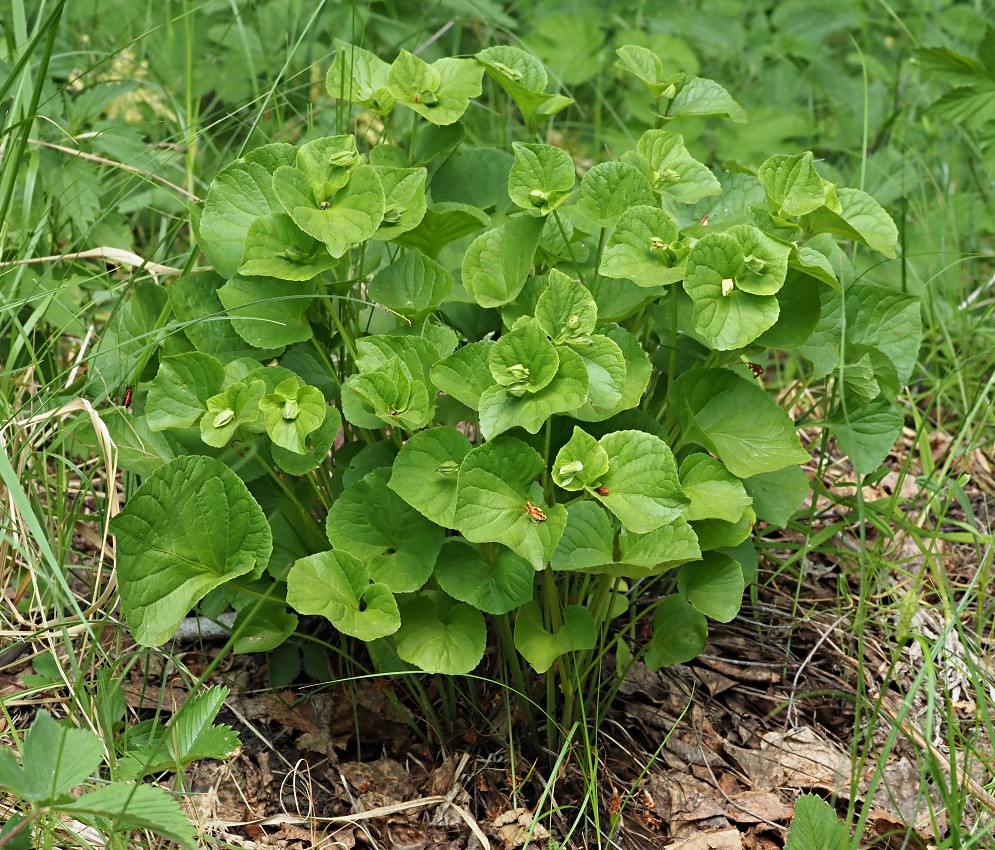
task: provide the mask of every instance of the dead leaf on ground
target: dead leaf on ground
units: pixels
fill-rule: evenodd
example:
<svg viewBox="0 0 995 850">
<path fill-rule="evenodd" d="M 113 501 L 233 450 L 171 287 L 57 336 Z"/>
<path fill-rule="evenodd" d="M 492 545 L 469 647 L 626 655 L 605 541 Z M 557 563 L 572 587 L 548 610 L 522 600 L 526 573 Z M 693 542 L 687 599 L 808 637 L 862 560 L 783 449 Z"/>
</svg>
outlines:
<svg viewBox="0 0 995 850">
<path fill-rule="evenodd" d="M 688 774 L 679 773 L 675 771 L 667 774 L 652 774 L 643 790 L 652 800 L 652 808 L 655 814 L 671 825 L 672 831 L 675 824 L 701 821 L 717 817 L 725 817 L 726 809 L 721 792 L 702 781 Z"/>
<path fill-rule="evenodd" d="M 742 835 L 738 829 L 732 828 L 712 832 L 704 833 L 666 845 L 665 850 L 743 850 Z"/>
<path fill-rule="evenodd" d="M 819 735 L 808 726 L 785 732 L 770 732 L 764 735 L 760 750 L 727 746 L 726 750 L 733 756 L 743 769 L 756 789 L 771 790 L 783 787 L 802 788 L 817 788 L 836 791 L 848 785 L 851 774 L 850 759 L 839 747 Z"/>
<path fill-rule="evenodd" d="M 532 814 L 527 808 L 519 808 L 505 812 L 491 822 L 492 831 L 503 843 L 505 850 L 510 850 L 523 845 L 527 839 L 531 842 L 544 841 L 549 838 L 549 833 L 540 823 L 533 823 L 534 819 Z M 531 838 L 528 837 L 531 828 Z"/>
<path fill-rule="evenodd" d="M 764 790 L 754 790 L 738 794 L 730 797 L 726 811 L 729 818 L 732 822 L 747 824 L 786 821 L 792 817 L 794 810 L 793 806 L 788 804 L 779 796 Z"/>
</svg>

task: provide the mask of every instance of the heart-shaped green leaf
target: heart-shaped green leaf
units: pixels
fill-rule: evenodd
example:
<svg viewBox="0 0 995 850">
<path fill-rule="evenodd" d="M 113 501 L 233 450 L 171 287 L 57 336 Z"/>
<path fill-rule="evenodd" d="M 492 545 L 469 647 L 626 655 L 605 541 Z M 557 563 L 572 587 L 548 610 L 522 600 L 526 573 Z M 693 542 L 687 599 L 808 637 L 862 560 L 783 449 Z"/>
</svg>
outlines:
<svg viewBox="0 0 995 850">
<path fill-rule="evenodd" d="M 405 593 L 420 589 L 430 576 L 443 542 L 443 530 L 406 503 L 403 499 L 387 486 L 390 470 L 381 468 L 370 473 L 360 481 L 346 488 L 333 505 L 326 520 L 326 534 L 334 547 L 348 552 L 362 559 L 374 581 L 386 584 L 395 593 Z"/>
<path fill-rule="evenodd" d="M 220 391 L 225 377 L 224 370 L 220 362 L 212 356 L 198 352 L 189 352 L 165 358 L 161 361 L 155 379 L 151 382 L 146 403 L 146 419 L 151 430 L 160 431 L 172 428 L 185 428 L 193 426 L 201 417 L 207 408 L 207 400 Z"/>
<path fill-rule="evenodd" d="M 683 517 L 689 521 L 713 518 L 731 522 L 738 522 L 752 501 L 741 480 L 724 467 L 720 461 L 701 452 L 687 456 L 680 466 L 681 486 L 690 503 Z"/>
<path fill-rule="evenodd" d="M 259 405 L 268 434 L 275 444 L 299 455 L 307 452 L 306 437 L 320 427 L 326 415 L 327 404 L 320 390 L 307 385 L 299 378 L 295 376 L 280 383 L 274 392 L 263 397 Z"/>
<path fill-rule="evenodd" d="M 722 188 L 718 180 L 707 167 L 692 157 L 687 150 L 682 135 L 658 129 L 652 129 L 645 132 L 637 143 L 636 153 L 644 159 L 651 171 L 650 182 L 657 193 L 683 203 L 690 204 L 698 202 L 701 198 L 721 194 Z"/>
<path fill-rule="evenodd" d="M 275 443 L 270 447 L 274 462 L 284 471 L 292 475 L 304 475 L 320 466 L 325 460 L 342 426 L 341 416 L 335 407 L 326 407 L 324 420 L 316 430 L 308 434 L 304 441 L 305 451 L 301 453 L 291 451 Z"/>
<path fill-rule="evenodd" d="M 456 399 L 471 409 L 476 410 L 482 393 L 493 385 L 489 370 L 490 352 L 495 343 L 489 340 L 481 340 L 464 346 L 451 355 L 434 364 L 430 374 L 432 383 L 440 390 Z"/>
<path fill-rule="evenodd" d="M 535 316 L 540 328 L 558 345 L 574 343 L 581 344 L 589 342 L 597 323 L 597 306 L 589 291 L 582 284 L 556 269 L 551 269 L 548 278 L 548 284 L 536 301 Z"/>
<path fill-rule="evenodd" d="M 760 167 L 758 175 L 775 212 L 779 215 L 796 216 L 804 215 L 822 207 L 826 200 L 826 184 L 814 167 L 814 157 L 811 151 L 796 155 L 778 155 L 768 158 Z"/>
<path fill-rule="evenodd" d="M 547 631 L 543 626 L 541 613 L 536 602 L 530 601 L 520 608 L 516 618 L 514 637 L 516 648 L 537 673 L 546 673 L 557 658 L 572 651 L 593 649 L 597 642 L 597 627 L 591 613 L 581 605 L 568 606 L 563 610 L 561 627 L 554 632 Z"/>
<path fill-rule="evenodd" d="M 287 603 L 300 613 L 324 616 L 341 633 L 367 641 L 393 634 L 400 627 L 400 617 L 394 595 L 386 584 L 372 581 L 368 571 L 360 559 L 345 551 L 335 550 L 311 555 L 296 561 L 287 575 Z"/>
<path fill-rule="evenodd" d="M 512 98 L 520 110 L 527 127 L 534 131 L 540 123 L 573 103 L 572 99 L 563 95 L 546 93 L 547 75 L 545 68 L 539 60 L 524 51 L 509 45 L 495 45 L 476 53 L 476 59 L 482 63 L 487 72 Z"/>
<path fill-rule="evenodd" d="M 571 437 L 560 449 L 553 463 L 552 470 L 553 479 L 558 486 L 568 490 L 575 491 L 594 488 L 609 470 L 609 458 L 607 453 L 594 437 L 575 426 Z"/>
<path fill-rule="evenodd" d="M 203 456 L 183 456 L 161 466 L 148 476 L 110 526 L 117 539 L 117 564 L 123 609 L 131 632 L 140 645 L 158 645 L 167 641 L 190 610 L 211 590 L 240 575 L 260 576 L 272 552 L 272 535 L 264 514 L 241 480 L 222 462 Z"/>
<path fill-rule="evenodd" d="M 436 125 L 449 125 L 459 120 L 467 109 L 470 99 L 481 95 L 483 68 L 472 59 L 441 58 L 431 65 L 403 49 L 390 68 L 388 79 L 390 92 L 398 101 Z"/>
<path fill-rule="evenodd" d="M 579 205 L 583 213 L 601 228 L 612 226 L 626 210 L 638 205 L 654 205 L 656 200 L 647 178 L 634 166 L 621 162 L 611 162 L 598 163 L 589 170 L 581 180 Z"/>
<path fill-rule="evenodd" d="M 684 277 L 687 249 L 680 240 L 677 225 L 665 211 L 656 206 L 638 205 L 623 212 L 606 246 L 599 270 L 605 276 L 616 279 L 626 278 L 643 287 L 652 287 L 674 283 Z"/>
<path fill-rule="evenodd" d="M 536 451 L 515 438 L 498 438 L 475 448 L 466 455 L 460 468 L 455 521 L 455 527 L 471 542 L 501 542 L 524 558 L 537 570 L 545 568 L 565 526 L 567 515 L 562 505 L 543 505 L 541 488 L 537 494 L 533 486 L 544 471 L 542 458 Z"/>
<path fill-rule="evenodd" d="M 414 320 L 423 319 L 439 306 L 454 286 L 453 276 L 444 267 L 420 252 L 410 251 L 394 262 L 379 271 L 371 282 L 369 288 L 370 297 L 393 310 Z"/>
<path fill-rule="evenodd" d="M 280 212 L 256 218 L 249 227 L 245 239 L 243 261 L 238 269 L 241 275 L 270 277 L 288 281 L 306 281 L 333 267 L 334 261 L 323 244 L 312 236 L 302 231 L 286 213 Z"/>
<path fill-rule="evenodd" d="M 305 316 L 305 312 L 318 295 L 318 288 L 310 283 L 291 285 L 275 278 L 257 277 L 244 277 L 240 274 L 232 277 L 217 293 L 229 316 L 236 332 L 250 344 L 259 348 L 278 348 L 311 339 L 311 327 Z"/>
<path fill-rule="evenodd" d="M 326 76 L 326 89 L 332 97 L 368 107 L 379 114 L 389 112 L 393 104 L 393 96 L 385 97 L 390 66 L 372 52 L 334 38 L 333 47 L 335 54 Z"/>
<path fill-rule="evenodd" d="M 436 565 L 434 576 L 439 585 L 447 594 L 486 613 L 500 615 L 517 608 L 532 598 L 534 590 L 535 572 L 529 563 L 508 549 L 500 546 L 490 546 L 487 550 L 452 538 L 443 547 Z"/>
<path fill-rule="evenodd" d="M 580 501 L 569 505 L 567 524 L 551 559 L 551 565 L 554 570 L 600 572 L 614 563 L 614 553 L 615 530 L 610 515 L 595 501 Z"/>
<path fill-rule="evenodd" d="M 575 165 L 569 154 L 561 148 L 548 145 L 517 143 L 512 144 L 516 159 L 509 174 L 508 191 L 510 197 L 519 207 L 545 216 L 561 205 L 569 196 L 575 182 Z"/>
<path fill-rule="evenodd" d="M 708 628 L 705 616 L 700 613 L 687 601 L 677 596 L 672 596 L 661 600 L 657 607 L 654 620 L 653 636 L 648 646 L 644 660 L 649 670 L 656 671 L 666 666 L 688 662 L 703 652 L 707 643 Z"/>
<path fill-rule="evenodd" d="M 532 217 L 520 217 L 509 220 L 499 227 L 478 236 L 467 249 L 462 262 L 462 283 L 478 304 L 484 307 L 496 307 L 513 300 L 523 288 L 532 265 L 542 226 L 542 219 Z"/>
<path fill-rule="evenodd" d="M 471 448 L 469 440 L 457 430 L 447 427 L 422 431 L 406 441 L 394 461 L 389 487 L 414 508 L 434 523 L 445 528 L 453 528 L 456 506 L 459 466 Z"/>
<path fill-rule="evenodd" d="M 397 654 L 401 659 L 414 664 L 427 673 L 458 675 L 470 673 L 482 659 L 486 646 L 486 626 L 481 612 L 464 603 L 456 602 L 440 591 L 427 591 L 417 596 L 408 598 L 400 605 L 401 627 L 394 637 Z"/>
<path fill-rule="evenodd" d="M 224 392 L 207 399 L 206 410 L 200 422 L 202 440 L 208 445 L 220 448 L 228 444 L 239 428 L 251 433 L 263 430 L 262 411 L 262 401 L 266 391 L 266 384 L 259 379 L 246 382 L 239 381 L 229 385 Z"/>
<path fill-rule="evenodd" d="M 741 606 L 745 583 L 741 565 L 726 554 L 710 551 L 701 562 L 686 564 L 682 567 L 678 579 L 678 586 L 681 594 L 699 612 L 712 619 L 722 622 L 729 622 L 736 616 Z"/>
<path fill-rule="evenodd" d="M 427 170 L 423 168 L 379 167 L 375 169 L 382 184 L 385 196 L 385 208 L 383 220 L 373 239 L 391 241 L 415 228 L 422 222 L 427 210 L 426 197 Z"/>
</svg>

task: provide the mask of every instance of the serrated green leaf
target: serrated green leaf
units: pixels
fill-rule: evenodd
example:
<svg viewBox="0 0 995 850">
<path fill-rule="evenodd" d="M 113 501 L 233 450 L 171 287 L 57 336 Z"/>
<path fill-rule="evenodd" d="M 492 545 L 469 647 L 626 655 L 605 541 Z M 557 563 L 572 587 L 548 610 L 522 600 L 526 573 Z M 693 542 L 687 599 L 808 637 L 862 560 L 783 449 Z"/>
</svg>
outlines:
<svg viewBox="0 0 995 850">
<path fill-rule="evenodd" d="M 778 215 L 799 216 L 812 212 L 823 206 L 826 200 L 826 185 L 814 167 L 814 157 L 811 151 L 796 155 L 777 155 L 769 158 L 759 167 L 758 176 L 767 195 Z"/>
<path fill-rule="evenodd" d="M 472 447 L 469 441 L 460 431 L 447 427 L 422 431 L 406 441 L 394 461 L 392 474 L 388 486 L 410 505 L 434 523 L 445 528 L 453 528 L 455 516 L 459 466 Z"/>
<path fill-rule="evenodd" d="M 35 804 L 53 803 L 92 775 L 103 760 L 103 746 L 99 738 L 88 730 L 73 728 L 65 723 L 56 722 L 47 711 L 41 710 L 24 736 L 21 748 L 21 764 L 18 764 L 12 750 L 0 751 L 0 784 L 16 795 Z"/>
<path fill-rule="evenodd" d="M 596 501 L 581 501 L 571 504 L 567 510 L 567 524 L 550 560 L 553 570 L 598 572 L 615 562 L 613 552 L 615 532 L 610 515 Z"/>
<path fill-rule="evenodd" d="M 206 411 L 200 421 L 201 438 L 205 444 L 218 448 L 226 446 L 233 438 L 236 432 L 241 428 L 249 432 L 262 431 L 261 404 L 266 391 L 266 384 L 261 380 L 254 380 L 247 383 L 239 381 L 229 385 L 223 392 L 209 398 L 206 403 Z"/>
<path fill-rule="evenodd" d="M 427 385 L 421 378 L 412 379 L 399 357 L 393 357 L 377 369 L 352 376 L 342 386 L 342 411 L 345 418 L 359 427 L 378 428 L 389 422 L 393 422 L 410 431 L 416 431 L 428 424 L 434 410 Z"/>
<path fill-rule="evenodd" d="M 244 277 L 239 274 L 234 276 L 216 292 L 227 311 L 234 329 L 249 344 L 259 348 L 277 348 L 308 340 L 312 334 L 311 327 L 305 316 L 307 309 L 318 296 L 318 287 L 311 283 L 288 284 L 275 278 L 259 277 Z"/>
<path fill-rule="evenodd" d="M 846 297 L 846 330 L 848 346 L 865 346 L 882 351 L 894 364 L 899 384 L 904 386 L 910 379 L 918 354 L 922 336 L 921 303 L 917 297 L 895 290 L 861 281 L 857 284 L 848 287 Z"/>
<path fill-rule="evenodd" d="M 433 365 L 430 375 L 432 382 L 438 389 L 474 410 L 478 407 L 481 394 L 493 384 L 489 370 L 490 349 L 496 344 L 490 340 L 481 340 L 464 346 L 452 354 Z"/>
<path fill-rule="evenodd" d="M 261 147 L 236 160 L 221 171 L 212 182 L 205 200 L 199 227 L 200 246 L 219 274 L 225 278 L 234 275 L 242 263 L 244 244 L 250 225 L 260 216 L 283 212 L 283 208 L 273 189 L 273 174 L 279 167 L 293 165 L 297 150 L 290 144 L 276 143 Z"/>
<path fill-rule="evenodd" d="M 713 80 L 689 75 L 662 117 L 668 118 L 689 117 L 727 117 L 738 123 L 745 123 L 747 119 L 745 111 L 732 97 L 726 89 Z"/>
<path fill-rule="evenodd" d="M 784 410 L 762 388 L 726 369 L 696 369 L 678 376 L 671 391 L 675 413 L 681 423 L 685 440 L 701 445 L 715 454 L 734 475 L 743 478 L 800 464 L 808 460 L 808 453 L 802 448 L 793 422 Z"/>
<path fill-rule="evenodd" d="M 665 211 L 655 206 L 637 205 L 622 213 L 606 245 L 599 271 L 609 278 L 627 278 L 642 287 L 652 287 L 674 283 L 684 277 L 687 249 L 680 240 L 676 223 Z"/>
<path fill-rule="evenodd" d="M 548 283 L 536 301 L 535 317 L 543 332 L 551 338 L 555 344 L 574 343 L 582 344 L 588 342 L 595 329 L 597 321 L 597 306 L 589 291 L 578 282 L 556 269 L 550 269 Z"/>
<path fill-rule="evenodd" d="M 746 479 L 743 483 L 753 500 L 753 507 L 758 518 L 773 528 L 782 528 L 787 526 L 789 520 L 802 505 L 810 490 L 810 483 L 805 473 L 800 467 L 792 466 L 778 471 L 758 474 Z"/>
<path fill-rule="evenodd" d="M 588 390 L 588 374 L 582 358 L 566 347 L 558 350 L 558 367 L 552 380 L 541 389 L 527 392 L 519 396 L 516 389 L 498 384 L 481 393 L 478 406 L 481 430 L 485 437 L 489 439 L 514 427 L 522 427 L 530 433 L 536 433 L 552 415 L 572 410 L 584 404 Z"/>
<path fill-rule="evenodd" d="M 637 534 L 623 528 L 619 536 L 619 566 L 612 570 L 612 574 L 634 579 L 661 574 L 688 562 L 701 559 L 701 551 L 695 531 L 683 517 L 679 517 L 671 522 L 645 534 Z"/>
<path fill-rule="evenodd" d="M 393 634 L 400 626 L 398 607 L 391 589 L 384 583 L 373 580 L 362 560 L 344 550 L 335 550 L 311 555 L 296 561 L 287 574 L 287 603 L 301 613 L 325 616 L 339 632 L 367 641 Z"/>
<path fill-rule="evenodd" d="M 635 167 L 623 162 L 605 162 L 594 165 L 582 178 L 578 206 L 599 227 L 611 227 L 625 211 L 636 205 L 655 206 L 655 198 L 647 178 Z"/>
<path fill-rule="evenodd" d="M 699 612 L 712 619 L 722 622 L 730 622 L 740 610 L 746 582 L 740 564 L 727 555 L 719 552 L 708 552 L 702 561 L 686 564 L 681 569 L 678 579 L 678 586 L 681 594 Z"/>
<path fill-rule="evenodd" d="M 456 511 L 454 525 L 471 542 L 501 542 L 527 560 L 537 571 L 545 568 L 566 524 L 566 511 L 562 505 L 545 506 L 542 502 L 541 489 L 535 494 L 533 486 L 538 476 L 544 472 L 542 458 L 536 451 L 517 439 L 505 437 L 489 441 L 466 455 L 460 468 Z"/>
<path fill-rule="evenodd" d="M 84 821 L 97 817 L 111 819 L 118 827 L 149 830 L 183 847 L 196 847 L 196 841 L 191 823 L 177 800 L 161 788 L 145 785 L 119 782 L 95 789 L 71 801 L 60 804 L 60 810 Z"/>
<path fill-rule="evenodd" d="M 721 194 L 722 187 L 715 175 L 703 164 L 692 157 L 685 146 L 682 135 L 657 129 L 652 129 L 645 132 L 637 142 L 636 153 L 643 157 L 651 171 L 650 182 L 656 192 L 664 196 L 686 204 L 697 203 L 701 198 Z"/>
<path fill-rule="evenodd" d="M 338 39 L 334 39 L 333 46 L 335 54 L 326 76 L 326 89 L 332 97 L 369 107 L 378 114 L 387 114 L 393 105 L 393 97 L 385 98 L 383 93 L 388 84 L 389 65 L 373 53 Z"/>
<path fill-rule="evenodd" d="M 273 393 L 264 396 L 259 403 L 266 431 L 275 444 L 298 454 L 307 453 L 306 437 L 318 429 L 324 420 L 328 405 L 319 389 L 307 385 L 299 378 L 295 376 L 280 383 Z"/>
<path fill-rule="evenodd" d="M 608 472 L 600 478 L 600 487 L 592 493 L 614 513 L 626 528 L 637 533 L 649 532 L 673 521 L 682 513 L 688 503 L 680 488 L 677 467 L 672 452 L 663 440 L 641 431 L 628 430 L 608 433 L 598 441 L 608 454 L 609 462 Z"/>
<path fill-rule="evenodd" d="M 518 48 L 508 45 L 495 45 L 476 53 L 476 59 L 482 63 L 487 72 L 513 99 L 521 112 L 527 127 L 532 131 L 542 122 L 573 103 L 573 99 L 562 95 L 545 93 L 547 78 L 546 70 L 539 60 Z"/>
<path fill-rule="evenodd" d="M 514 637 L 516 648 L 537 673 L 544 673 L 549 670 L 555 660 L 567 652 L 593 649 L 597 642 L 597 627 L 591 613 L 581 605 L 567 606 L 562 613 L 562 623 L 556 632 L 547 631 L 542 624 L 542 617 L 537 602 L 531 601 L 521 607 L 516 617 Z"/>
<path fill-rule="evenodd" d="M 873 472 L 884 460 L 901 433 L 904 422 L 902 411 L 896 402 L 882 398 L 870 404 L 860 405 L 855 404 L 847 408 L 841 407 L 824 423 L 836 437 L 842 450 L 849 456 L 857 472 L 863 475 Z"/>
<path fill-rule="evenodd" d="M 146 403 L 146 418 L 149 428 L 155 432 L 173 428 L 185 428 L 193 426 L 207 409 L 207 399 L 220 392 L 224 379 L 224 370 L 220 362 L 212 356 L 198 352 L 189 352 L 164 359 L 160 363 L 156 378 L 151 382 Z"/>
<path fill-rule="evenodd" d="M 734 523 L 739 521 L 752 501 L 741 480 L 724 467 L 720 461 L 703 453 L 688 455 L 682 463 L 680 469 L 681 486 L 690 503 L 684 515 L 685 520 L 692 521 L 712 518 Z"/>
<path fill-rule="evenodd" d="M 425 168 L 388 167 L 378 166 L 375 170 L 382 184 L 385 198 L 384 217 L 377 231 L 372 238 L 376 240 L 394 241 L 398 237 L 417 227 L 423 220 L 427 211 L 426 198 L 427 172 Z"/>
<path fill-rule="evenodd" d="M 813 794 L 800 795 L 795 803 L 794 814 L 787 837 L 785 850 L 842 850 L 849 846 L 850 836 L 845 822 L 837 818 L 835 810 L 832 805 Z"/>
<path fill-rule="evenodd" d="M 502 547 L 492 547 L 486 551 L 460 540 L 450 539 L 443 547 L 436 565 L 434 576 L 440 587 L 452 597 L 486 613 L 500 615 L 515 609 L 533 597 L 535 571 L 529 563 L 511 551 Z"/>
<path fill-rule="evenodd" d="M 496 307 L 513 300 L 523 288 L 532 264 L 542 227 L 542 219 L 530 217 L 518 217 L 510 220 L 500 226 L 477 237 L 467 249 L 462 262 L 462 283 L 478 304 L 484 307 Z"/>
<path fill-rule="evenodd" d="M 470 99 L 481 95 L 483 69 L 472 59 L 442 58 L 431 65 L 403 49 L 390 68 L 388 78 L 388 87 L 392 95 L 401 103 L 436 125 L 449 125 L 458 120 L 467 109 Z"/>
<path fill-rule="evenodd" d="M 264 514 L 243 483 L 229 468 L 219 461 L 203 456 L 184 456 L 158 467 L 145 481 L 110 524 L 117 541 L 117 566 L 122 604 L 129 627 L 139 645 L 159 645 L 171 637 L 179 623 L 207 592 L 240 575 L 259 576 L 268 562 L 272 549 L 272 535 Z"/>
<path fill-rule="evenodd" d="M 423 516 L 386 485 L 391 470 L 377 469 L 352 486 L 346 488 L 333 505 L 326 520 L 326 535 L 336 549 L 346 551 L 362 559 L 373 581 L 385 583 L 395 594 L 418 590 L 428 580 L 443 542 L 443 529 Z"/>
<path fill-rule="evenodd" d="M 243 261 L 238 268 L 238 274 L 274 278 L 286 281 L 308 281 L 334 266 L 334 261 L 323 244 L 312 236 L 302 231 L 286 213 L 281 212 L 258 217 L 251 223 L 245 236 Z"/>
<path fill-rule="evenodd" d="M 401 626 L 395 637 L 397 655 L 402 659 L 416 665 L 425 672 L 458 675 L 470 673 L 482 659 L 486 646 L 486 628 L 482 613 L 469 605 L 453 601 L 445 594 L 438 591 L 429 591 L 407 599 L 400 606 Z"/>
<path fill-rule="evenodd" d="M 545 216 L 561 205 L 569 196 L 575 181 L 575 165 L 569 154 L 561 148 L 548 145 L 514 142 L 513 147 L 515 159 L 508 178 L 508 195 L 519 207 Z"/>
<path fill-rule="evenodd" d="M 695 330 L 713 347 L 720 350 L 733 350 L 746 346 L 775 324 L 779 314 L 778 300 L 772 295 L 755 295 L 738 286 L 738 282 L 753 274 L 747 267 L 742 247 L 735 237 L 727 233 L 707 234 L 695 244 L 688 255 L 683 287 L 694 303 L 693 321 Z"/>
<path fill-rule="evenodd" d="M 670 86 L 680 79 L 683 75 L 677 77 L 665 76 L 662 62 L 657 54 L 644 46 L 628 44 L 617 48 L 615 52 L 619 58 L 615 66 L 634 75 L 649 88 L 654 97 L 658 97 Z M 676 94 L 676 85 L 673 92 Z"/>
<path fill-rule="evenodd" d="M 286 211 L 301 230 L 323 243 L 331 256 L 337 258 L 343 256 L 352 245 L 368 240 L 374 235 L 382 222 L 385 210 L 385 198 L 383 188 L 375 169 L 366 165 L 356 165 L 347 175 L 348 182 L 341 188 L 326 197 L 319 197 L 314 190 L 315 178 L 310 179 L 305 172 L 295 167 L 284 166 L 276 170 L 273 179 L 274 191 Z M 333 178 L 325 178 L 334 186 Z"/>
<path fill-rule="evenodd" d="M 822 207 L 810 214 L 807 220 L 808 229 L 817 233 L 825 232 L 862 243 L 892 260 L 897 256 L 898 230 L 893 220 L 875 199 L 861 189 L 841 188 L 836 192 L 841 208 L 838 213 Z"/>
<path fill-rule="evenodd" d="M 333 407 L 325 407 L 325 416 L 320 426 L 314 431 L 309 433 L 304 440 L 304 451 L 299 453 L 291 451 L 275 443 L 271 447 L 272 459 L 280 469 L 292 475 L 304 475 L 320 466 L 325 460 L 342 426 L 342 418 L 337 409 Z"/>
<path fill-rule="evenodd" d="M 571 438 L 559 450 L 552 466 L 552 476 L 555 483 L 562 488 L 572 491 L 590 489 L 596 486 L 609 469 L 609 458 L 605 449 L 591 436 L 575 425 Z"/>
<path fill-rule="evenodd" d="M 503 335 L 490 350 L 488 364 L 491 375 L 495 382 L 516 396 L 537 392 L 547 386 L 556 375 L 559 364 L 559 354 L 536 321 L 527 321 L 516 329 Z"/>
<path fill-rule="evenodd" d="M 585 359 L 589 375 L 589 402 L 570 414 L 575 418 L 584 421 L 601 421 L 621 411 L 636 407 L 645 392 L 652 374 L 652 366 L 646 353 L 637 339 L 628 331 L 619 327 L 611 327 L 606 335 L 619 349 L 623 356 L 625 371 L 621 397 L 615 404 L 607 408 L 596 407 L 590 403 L 590 399 L 599 393 L 602 381 Z M 606 368 L 605 382 L 614 382 L 614 374 Z"/>
<path fill-rule="evenodd" d="M 434 204 L 428 207 L 419 225 L 411 230 L 396 236 L 391 240 L 397 244 L 421 251 L 434 258 L 448 244 L 464 236 L 474 233 L 487 225 L 489 221 L 487 214 L 467 204 L 447 202 Z"/>
<path fill-rule="evenodd" d="M 791 249 L 789 244 L 778 241 L 752 225 L 737 225 L 730 228 L 725 232 L 737 239 L 743 251 L 745 269 L 736 282 L 738 288 L 755 295 L 774 295 L 780 290 L 785 281 Z"/>
</svg>

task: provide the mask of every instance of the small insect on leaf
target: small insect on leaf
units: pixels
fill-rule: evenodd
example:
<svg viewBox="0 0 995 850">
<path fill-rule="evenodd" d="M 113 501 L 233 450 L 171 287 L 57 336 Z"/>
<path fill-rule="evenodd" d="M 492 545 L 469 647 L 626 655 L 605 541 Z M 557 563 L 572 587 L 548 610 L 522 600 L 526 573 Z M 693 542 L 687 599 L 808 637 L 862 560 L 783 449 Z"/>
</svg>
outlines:
<svg viewBox="0 0 995 850">
<path fill-rule="evenodd" d="M 753 362 L 749 362 L 748 365 L 753 374 L 755 378 L 760 378 L 764 373 L 764 368 L 759 364 Z"/>
<path fill-rule="evenodd" d="M 595 489 L 598 495 L 605 496 L 610 495 L 610 491 L 606 487 L 602 486 L 597 486 Z"/>
<path fill-rule="evenodd" d="M 132 400 L 133 392 L 133 388 L 130 386 L 128 386 L 125 393 L 122 406 L 126 408 L 130 406 Z"/>
<path fill-rule="evenodd" d="M 530 500 L 527 500 L 525 506 L 525 511 L 533 523 L 536 524 L 546 520 L 546 514 Z"/>
</svg>

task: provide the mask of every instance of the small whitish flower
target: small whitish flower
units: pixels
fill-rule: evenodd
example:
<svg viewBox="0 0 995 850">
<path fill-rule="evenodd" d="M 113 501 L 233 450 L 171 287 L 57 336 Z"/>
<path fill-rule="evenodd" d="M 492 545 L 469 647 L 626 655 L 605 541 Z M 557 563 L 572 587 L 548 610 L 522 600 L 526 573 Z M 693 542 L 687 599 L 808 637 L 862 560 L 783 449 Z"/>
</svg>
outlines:
<svg viewBox="0 0 995 850">
<path fill-rule="evenodd" d="M 722 279 L 721 288 L 722 296 L 724 297 L 730 295 L 735 288 L 735 283 L 733 279 L 729 278 Z"/>
<path fill-rule="evenodd" d="M 296 399 L 291 399 L 284 402 L 282 413 L 282 418 L 287 421 L 291 421 L 296 420 L 300 412 L 298 403 Z"/>
<path fill-rule="evenodd" d="M 656 236 L 652 236 L 649 241 L 649 247 L 651 251 L 661 251 L 666 249 L 668 245 L 664 240 Z"/>
<path fill-rule="evenodd" d="M 235 415 L 235 411 L 229 408 L 219 412 L 215 417 L 212 424 L 214 428 L 219 429 L 224 427 L 230 423 L 234 419 Z"/>
<path fill-rule="evenodd" d="M 566 487 L 570 485 L 577 474 L 584 470 L 584 463 L 578 460 L 560 466 L 559 470 L 559 474 L 562 480 L 562 486 Z"/>
<path fill-rule="evenodd" d="M 763 259 L 750 255 L 745 258 L 745 265 L 752 271 L 757 274 L 761 274 L 765 269 L 767 264 Z"/>
<path fill-rule="evenodd" d="M 507 367 L 507 374 L 517 382 L 526 382 L 530 377 L 530 370 L 522 364 L 517 364 Z"/>
<path fill-rule="evenodd" d="M 532 189 L 529 194 L 531 202 L 537 207 L 544 207 L 548 202 L 550 193 L 540 189 Z"/>
<path fill-rule="evenodd" d="M 349 167 L 356 164 L 360 158 L 357 152 L 345 150 L 333 153 L 328 157 L 328 165 L 335 167 Z"/>
</svg>

